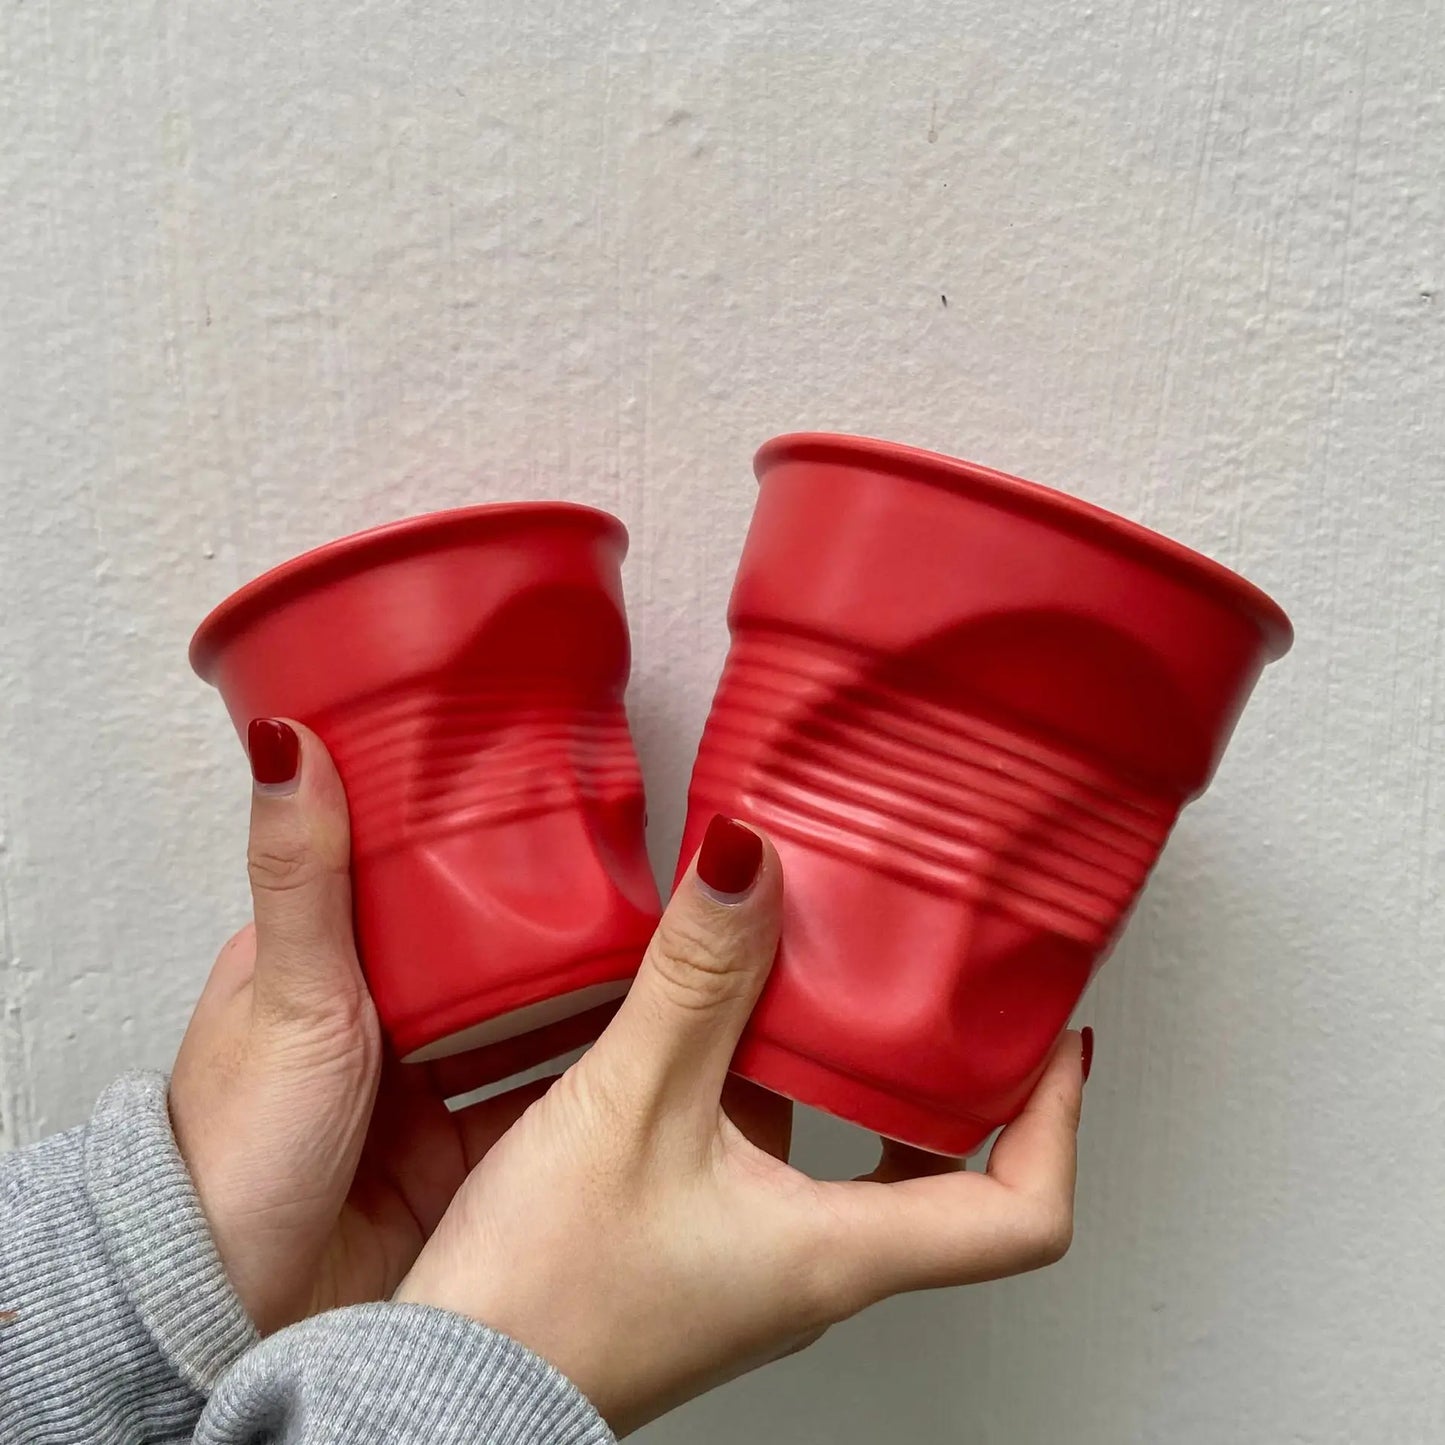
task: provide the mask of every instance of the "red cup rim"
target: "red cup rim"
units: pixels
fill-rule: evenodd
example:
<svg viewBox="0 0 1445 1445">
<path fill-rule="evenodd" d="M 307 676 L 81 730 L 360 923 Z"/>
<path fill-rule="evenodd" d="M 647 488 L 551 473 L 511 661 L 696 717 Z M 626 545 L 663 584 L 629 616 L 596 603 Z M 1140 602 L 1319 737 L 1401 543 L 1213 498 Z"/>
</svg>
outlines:
<svg viewBox="0 0 1445 1445">
<path fill-rule="evenodd" d="M 1236 572 L 1209 557 L 1129 519 L 1064 492 L 981 465 L 923 449 L 867 437 L 822 433 L 795 433 L 776 437 L 761 445 L 754 458 L 754 472 L 760 481 L 769 469 L 787 460 L 851 464 L 862 462 L 874 468 L 999 503 L 1017 511 L 1034 514 L 1119 547 L 1206 590 L 1249 617 L 1261 631 L 1271 661 L 1285 655 L 1293 642 L 1293 627 L 1286 613 L 1268 594 Z"/>
<path fill-rule="evenodd" d="M 231 593 L 206 616 L 192 637 L 188 653 L 191 666 L 206 682 L 221 650 L 259 613 L 290 599 L 303 590 L 356 569 L 423 550 L 453 535 L 499 524 L 565 520 L 590 523 L 603 533 L 611 533 L 626 551 L 629 536 L 623 523 L 609 513 L 583 504 L 559 501 L 480 504 L 422 514 L 372 527 L 317 546 L 273 567 Z"/>
</svg>

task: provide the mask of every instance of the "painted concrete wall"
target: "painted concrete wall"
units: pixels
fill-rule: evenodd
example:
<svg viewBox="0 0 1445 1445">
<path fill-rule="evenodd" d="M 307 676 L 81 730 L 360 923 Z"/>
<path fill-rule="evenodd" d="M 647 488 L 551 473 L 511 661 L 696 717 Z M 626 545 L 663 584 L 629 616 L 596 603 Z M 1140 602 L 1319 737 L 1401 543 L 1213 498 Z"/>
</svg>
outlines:
<svg viewBox="0 0 1445 1445">
<path fill-rule="evenodd" d="M 1123 947 L 1085 1005 L 1100 1037 L 1085 1126 L 1078 1245 L 1062 1267 L 1019 1282 L 892 1305 L 653 1429 L 647 1439 L 1125 1443 L 1430 1441 L 1445 1437 L 1445 978 L 1445 575 L 1445 18 L 1436 0 L 1288 6 L 1261 0 L 784 4 L 777 0 L 430 3 L 32 0 L 3 10 L 0 287 L 0 1144 L 78 1121 L 103 1082 L 127 1064 L 166 1064 L 215 947 L 243 916 L 244 764 L 215 698 L 186 671 L 188 631 L 226 590 L 299 547 L 384 518 L 484 498 L 572 496 L 618 510 L 633 529 L 634 708 L 661 867 L 676 844 L 687 769 L 725 642 L 721 611 L 751 502 L 750 449 L 770 433 L 803 425 L 874 432 L 965 454 L 1068 487 L 1209 550 L 1277 592 L 1298 621 L 1300 644 L 1259 691 L 1211 795 L 1185 818 Z M 860 1148 L 838 1127 L 807 1126 L 804 1160 L 846 1169 Z"/>
</svg>

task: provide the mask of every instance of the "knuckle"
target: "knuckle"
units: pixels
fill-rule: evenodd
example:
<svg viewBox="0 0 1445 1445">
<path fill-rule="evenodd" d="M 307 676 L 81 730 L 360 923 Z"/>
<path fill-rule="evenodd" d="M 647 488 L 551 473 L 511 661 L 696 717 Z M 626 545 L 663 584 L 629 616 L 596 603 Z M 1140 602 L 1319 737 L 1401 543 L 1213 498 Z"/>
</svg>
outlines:
<svg viewBox="0 0 1445 1445">
<path fill-rule="evenodd" d="M 1074 1224 L 1072 1207 L 1065 1203 L 1040 1204 L 1031 1214 L 1020 1240 L 1019 1251 L 1024 1269 L 1038 1269 L 1057 1263 L 1066 1256 L 1073 1241 Z"/>
<path fill-rule="evenodd" d="M 741 997 L 747 991 L 747 980 L 737 965 L 731 940 L 708 929 L 696 921 L 684 918 L 664 921 L 650 951 L 652 971 L 673 1002 L 684 1008 L 707 1010 Z"/>
<path fill-rule="evenodd" d="M 597 1127 L 609 1136 L 614 1136 L 627 1121 L 629 1112 L 624 1091 L 616 1087 L 613 1081 L 596 1070 L 581 1066 L 585 1060 L 563 1072 L 552 1087 L 555 1103 L 570 1114 L 587 1121 L 588 1125 Z"/>
<path fill-rule="evenodd" d="M 252 886 L 256 891 L 269 893 L 288 892 L 307 886 L 316 879 L 320 870 L 315 856 L 304 838 L 252 839 L 247 852 L 247 871 Z"/>
<path fill-rule="evenodd" d="M 368 997 L 342 998 L 326 1001 L 318 1009 L 288 1008 L 264 997 L 256 1002 L 267 1058 L 289 1064 L 293 1070 L 313 1079 L 338 1077 L 358 1081 L 373 1078 L 380 1070 L 383 1050 L 379 1022 Z"/>
<path fill-rule="evenodd" d="M 649 1147 L 655 1142 L 652 1130 L 648 1130 L 627 1087 L 604 1071 L 588 1068 L 586 1058 L 565 1071 L 552 1085 L 547 1096 L 554 1124 L 580 1157 L 588 1160 L 594 1186 L 600 1189 L 625 1189 L 627 1180 L 639 1177 Z"/>
<path fill-rule="evenodd" d="M 1060 1106 L 1061 1117 L 1066 1127 L 1071 1134 L 1077 1134 L 1081 1121 L 1082 1096 L 1080 1091 L 1076 1089 L 1065 1094 Z"/>
<path fill-rule="evenodd" d="M 376 1005 L 359 973 L 335 966 L 340 961 L 321 950 L 328 945 L 286 942 L 263 949 L 257 963 L 257 981 L 252 1000 L 253 1014 L 263 1023 L 288 1027 L 301 1026 L 301 1032 L 323 1043 L 328 1037 L 343 1041 L 355 1040 L 378 1028 Z"/>
</svg>

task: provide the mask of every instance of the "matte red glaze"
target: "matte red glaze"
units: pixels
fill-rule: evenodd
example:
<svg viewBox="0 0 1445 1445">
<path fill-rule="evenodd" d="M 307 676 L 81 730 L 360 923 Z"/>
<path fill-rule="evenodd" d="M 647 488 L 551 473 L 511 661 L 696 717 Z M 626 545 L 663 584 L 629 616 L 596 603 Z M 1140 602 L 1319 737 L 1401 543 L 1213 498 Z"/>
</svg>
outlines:
<svg viewBox="0 0 1445 1445">
<path fill-rule="evenodd" d="M 735 1071 L 771 1089 L 939 1154 L 968 1154 L 1023 1105 L 1089 979 L 1117 935 L 1183 804 L 1205 789 L 1263 664 L 1287 651 L 1292 631 L 1281 609 L 1243 578 L 1167 539 L 1072 497 L 965 462 L 865 438 L 799 435 L 772 440 L 755 459 L 761 488 L 728 612 L 733 640 L 693 772 L 682 858 L 690 858 L 717 812 L 755 824 L 774 840 L 784 864 L 785 918 L 777 965 L 735 1058 Z"/>
<path fill-rule="evenodd" d="M 359 946 L 383 1025 L 401 1057 L 455 1032 L 564 994 L 631 978 L 660 914 L 657 892 L 643 846 L 643 788 L 622 703 L 631 654 L 619 576 L 627 534 L 618 520 L 588 507 L 548 503 L 481 506 L 415 518 L 334 542 L 282 565 L 237 592 L 206 618 L 191 644 L 192 665 L 219 688 L 238 732 L 256 715 L 293 717 L 315 729 L 333 755 L 349 798 Z"/>
</svg>

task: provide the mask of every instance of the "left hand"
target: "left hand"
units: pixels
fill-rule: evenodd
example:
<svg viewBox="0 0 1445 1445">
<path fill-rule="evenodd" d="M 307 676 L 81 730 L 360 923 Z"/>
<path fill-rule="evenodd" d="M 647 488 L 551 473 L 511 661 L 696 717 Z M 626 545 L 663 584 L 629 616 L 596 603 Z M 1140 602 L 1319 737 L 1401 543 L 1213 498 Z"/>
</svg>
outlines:
<svg viewBox="0 0 1445 1445">
<path fill-rule="evenodd" d="M 546 1084 L 523 1088 L 452 1113 L 444 1100 L 544 1061 L 596 1035 L 601 1022 L 591 1014 L 520 1040 L 428 1066 L 385 1060 L 376 1013 L 359 966 L 352 930 L 348 816 L 343 786 L 320 739 L 300 725 L 267 719 L 252 727 L 249 741 L 255 784 L 248 859 L 255 920 L 223 946 L 185 1034 L 170 1083 L 172 1125 L 230 1280 L 263 1335 L 321 1309 L 390 1297 L 470 1171 Z"/>
</svg>

